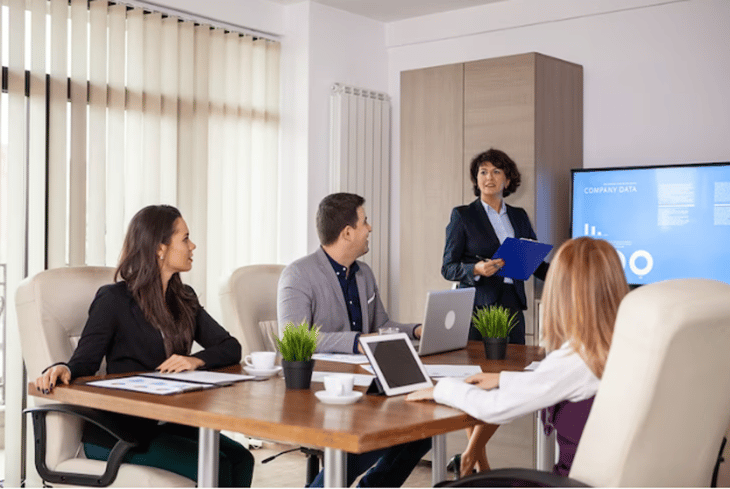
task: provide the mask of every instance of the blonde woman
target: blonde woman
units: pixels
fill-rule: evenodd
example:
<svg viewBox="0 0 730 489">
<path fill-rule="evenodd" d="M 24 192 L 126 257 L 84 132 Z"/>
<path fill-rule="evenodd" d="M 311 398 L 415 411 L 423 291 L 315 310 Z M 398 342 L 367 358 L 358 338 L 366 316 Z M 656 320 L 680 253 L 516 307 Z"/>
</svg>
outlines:
<svg viewBox="0 0 730 489">
<path fill-rule="evenodd" d="M 551 262 L 544 291 L 543 344 L 549 353 L 534 371 L 477 374 L 464 380 L 444 379 L 433 388 L 414 392 L 406 398 L 411 401 L 432 400 L 460 409 L 488 424 L 478 432 L 479 439 L 470 441 L 465 457 L 469 457 L 471 467 L 461 464 L 462 474 L 470 473 L 476 461 L 482 459 L 486 465 L 485 445 L 498 426 L 543 408 L 548 408 L 544 416 L 549 426 L 557 431 L 561 458 L 552 471 L 560 475 L 567 475 L 602 375 L 611 342 L 614 324 L 619 304 L 629 290 L 617 252 L 608 242 L 587 237 L 568 240 L 560 248 Z"/>
</svg>

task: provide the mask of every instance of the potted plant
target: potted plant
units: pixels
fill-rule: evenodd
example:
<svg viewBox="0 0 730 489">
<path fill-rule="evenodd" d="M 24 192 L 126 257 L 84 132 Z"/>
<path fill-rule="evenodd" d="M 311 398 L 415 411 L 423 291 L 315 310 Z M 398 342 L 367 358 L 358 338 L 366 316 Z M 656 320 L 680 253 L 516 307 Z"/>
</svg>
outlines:
<svg viewBox="0 0 730 489">
<path fill-rule="evenodd" d="M 310 327 L 307 321 L 302 321 L 297 327 L 291 321 L 286 325 L 281 338 L 274 335 L 276 346 L 282 357 L 282 365 L 285 378 L 285 384 L 288 389 L 306 389 L 310 388 L 314 362 L 311 358 L 315 351 L 319 332 L 319 327 Z"/>
<path fill-rule="evenodd" d="M 476 310 L 472 318 L 474 327 L 481 333 L 484 344 L 486 358 L 491 359 L 500 360 L 505 358 L 509 334 L 516 324 L 516 313 L 511 314 L 509 309 L 498 305 L 483 307 Z"/>
</svg>

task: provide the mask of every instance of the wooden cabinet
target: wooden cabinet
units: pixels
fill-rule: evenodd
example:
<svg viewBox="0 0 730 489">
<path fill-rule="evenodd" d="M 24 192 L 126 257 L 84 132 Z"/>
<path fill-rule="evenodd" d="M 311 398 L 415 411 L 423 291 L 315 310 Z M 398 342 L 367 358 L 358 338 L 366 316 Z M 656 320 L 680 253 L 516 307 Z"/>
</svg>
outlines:
<svg viewBox="0 0 730 489">
<path fill-rule="evenodd" d="M 474 200 L 468 169 L 469 162 L 477 154 L 491 147 L 503 150 L 516 161 L 522 176 L 522 185 L 506 201 L 527 211 L 539 240 L 558 246 L 569 237 L 570 168 L 582 168 L 582 95 L 583 79 L 582 66 L 536 53 L 525 54 L 402 72 L 401 77 L 401 193 L 400 319 L 406 321 L 422 321 L 427 291 L 448 288 L 452 285 L 440 276 L 446 226 L 453 207 Z M 533 313 L 526 313 L 527 344 L 536 344 Z M 533 304 L 535 279 L 526 282 L 528 304 Z"/>
</svg>

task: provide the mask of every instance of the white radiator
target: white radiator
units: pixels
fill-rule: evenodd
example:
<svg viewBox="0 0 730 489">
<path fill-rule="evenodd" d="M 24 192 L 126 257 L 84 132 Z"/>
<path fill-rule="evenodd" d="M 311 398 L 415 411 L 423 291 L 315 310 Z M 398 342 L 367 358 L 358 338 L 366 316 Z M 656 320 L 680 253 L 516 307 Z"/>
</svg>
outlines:
<svg viewBox="0 0 730 489">
<path fill-rule="evenodd" d="M 330 168 L 330 192 L 353 192 L 364 197 L 369 222 L 374 226 L 370 239 L 370 252 L 360 259 L 370 265 L 375 275 L 382 299 L 387 309 L 388 287 L 390 168 L 390 99 L 387 94 L 334 83 L 332 88 L 330 125 L 331 129 Z"/>
</svg>

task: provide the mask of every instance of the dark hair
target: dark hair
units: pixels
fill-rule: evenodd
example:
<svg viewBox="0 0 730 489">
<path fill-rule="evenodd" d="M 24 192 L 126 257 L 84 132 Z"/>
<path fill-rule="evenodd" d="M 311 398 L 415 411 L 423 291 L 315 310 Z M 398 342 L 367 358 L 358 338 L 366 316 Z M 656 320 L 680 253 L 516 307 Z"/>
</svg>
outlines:
<svg viewBox="0 0 730 489">
<path fill-rule="evenodd" d="M 521 181 L 520 173 L 514 161 L 505 153 L 499 150 L 492 148 L 479 154 L 471 161 L 470 168 L 470 174 L 475 196 L 479 197 L 481 192 L 477 184 L 477 175 L 481 166 L 490 163 L 495 167 L 504 171 L 506 178 L 510 181 L 503 191 L 503 197 L 506 197 L 515 192 L 520 185 Z"/>
<path fill-rule="evenodd" d="M 125 281 L 130 291 L 144 313 L 145 319 L 162 333 L 166 353 L 168 357 L 173 354 L 189 355 L 193 340 L 196 316 L 199 304 L 195 294 L 183 285 L 178 272 L 172 275 L 164 298 L 160 271 L 157 254 L 160 244 L 169 244 L 174 233 L 176 220 L 182 217 L 178 209 L 168 205 L 152 205 L 144 208 L 137 212 L 130 222 L 124 242 L 119 265 L 115 273 L 115 281 L 120 277 Z"/>
<path fill-rule="evenodd" d="M 317 230 L 321 245 L 329 245 L 335 242 L 344 228 L 349 225 L 356 228 L 358 220 L 357 209 L 365 203 L 365 199 L 359 195 L 348 193 L 335 193 L 327 196 L 320 202 L 317 213 L 316 220 Z"/>
</svg>

